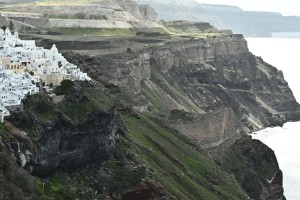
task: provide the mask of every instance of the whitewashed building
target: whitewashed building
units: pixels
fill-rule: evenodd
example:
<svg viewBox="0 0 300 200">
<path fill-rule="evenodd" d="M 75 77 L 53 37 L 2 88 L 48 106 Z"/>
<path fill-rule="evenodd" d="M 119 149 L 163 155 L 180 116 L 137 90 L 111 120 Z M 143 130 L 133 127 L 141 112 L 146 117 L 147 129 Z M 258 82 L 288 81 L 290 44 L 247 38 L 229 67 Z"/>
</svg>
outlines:
<svg viewBox="0 0 300 200">
<path fill-rule="evenodd" d="M 76 80 L 83 81 L 90 81 L 91 80 L 86 73 L 81 72 L 76 65 L 69 63 L 58 51 L 54 43 L 50 50 L 40 47 L 36 47 L 35 41 L 31 40 L 23 40 L 19 39 L 18 33 L 12 34 L 9 29 L 4 30 L 0 29 L 0 121 L 2 124 L 5 117 L 10 115 L 8 108 L 14 106 L 22 105 L 22 100 L 28 95 L 38 94 L 39 90 L 37 86 L 41 81 L 48 85 L 58 86 L 62 81 L 66 79 L 74 81 Z"/>
<path fill-rule="evenodd" d="M 27 95 L 37 94 L 39 92 L 39 88 L 35 85 L 40 81 L 35 78 L 36 77 L 31 76 L 28 72 L 25 72 L 18 74 L 13 73 L 11 70 L 3 69 L 1 63 L 0 64 L 0 122 L 2 123 L 4 119 L 4 117 L 11 115 L 10 114 L 7 108 L 8 107 L 14 106 L 18 106 L 22 104 L 22 101 L 25 97 Z"/>
<path fill-rule="evenodd" d="M 73 81 L 78 80 L 82 81 L 87 80 L 91 80 L 86 73 L 81 72 L 76 65 L 70 63 L 59 53 L 57 48 L 54 43 L 51 49 L 45 49 L 41 47 L 36 47 L 35 41 L 31 40 L 23 40 L 19 39 L 18 33 L 12 34 L 8 28 L 4 31 L 0 28 L 0 57 L 2 61 L 3 65 L 5 69 L 9 69 L 18 74 L 27 71 L 34 73 L 34 75 L 39 77 L 47 85 L 53 84 L 52 85 L 56 86 L 60 84 L 62 80 L 68 79 Z"/>
</svg>

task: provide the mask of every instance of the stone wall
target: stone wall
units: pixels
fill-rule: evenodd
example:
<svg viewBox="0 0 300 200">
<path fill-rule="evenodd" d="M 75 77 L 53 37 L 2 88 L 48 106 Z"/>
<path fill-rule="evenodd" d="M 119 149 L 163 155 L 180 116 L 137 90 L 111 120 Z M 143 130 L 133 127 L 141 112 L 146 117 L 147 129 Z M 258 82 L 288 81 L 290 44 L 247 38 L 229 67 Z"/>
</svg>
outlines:
<svg viewBox="0 0 300 200">
<path fill-rule="evenodd" d="M 49 75 L 39 75 L 40 77 L 45 83 L 47 85 L 53 84 L 53 86 L 57 86 L 61 84 L 60 83 L 64 80 L 64 76 L 62 75 L 57 75 L 53 76 Z"/>
<path fill-rule="evenodd" d="M 243 133 L 243 129 L 241 125 L 239 120 L 237 119 L 233 110 L 229 108 L 225 108 L 224 110 L 209 114 L 199 118 L 193 120 L 185 121 L 175 121 L 171 123 L 177 130 L 185 135 L 193 141 L 194 141 L 200 146 L 205 149 L 212 150 L 215 148 L 220 147 L 221 145 L 225 146 L 229 146 L 233 144 Z"/>
</svg>

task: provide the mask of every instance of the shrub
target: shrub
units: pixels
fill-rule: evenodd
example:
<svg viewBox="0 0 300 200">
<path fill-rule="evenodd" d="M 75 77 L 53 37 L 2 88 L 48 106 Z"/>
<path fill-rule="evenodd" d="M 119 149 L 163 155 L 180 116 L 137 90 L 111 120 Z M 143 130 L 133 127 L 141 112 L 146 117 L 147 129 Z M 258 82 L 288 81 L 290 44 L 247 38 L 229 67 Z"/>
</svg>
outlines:
<svg viewBox="0 0 300 200">
<path fill-rule="evenodd" d="M 58 95 L 66 95 L 70 93 L 71 92 L 74 85 L 74 83 L 70 80 L 64 80 L 60 83 L 62 84 L 56 88 L 54 92 Z"/>
</svg>

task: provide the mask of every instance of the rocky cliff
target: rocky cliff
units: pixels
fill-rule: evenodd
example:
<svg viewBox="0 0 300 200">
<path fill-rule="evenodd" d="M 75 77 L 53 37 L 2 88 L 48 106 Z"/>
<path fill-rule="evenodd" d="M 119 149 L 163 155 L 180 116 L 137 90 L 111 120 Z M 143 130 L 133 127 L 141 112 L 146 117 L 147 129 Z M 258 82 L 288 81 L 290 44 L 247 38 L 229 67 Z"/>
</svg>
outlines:
<svg viewBox="0 0 300 200">
<path fill-rule="evenodd" d="M 28 3 L 13 5 L 7 4 L 2 7 L 1 15 L 7 18 L 7 21 L 13 21 L 19 29 L 27 27 L 32 28 L 47 28 L 51 27 L 68 28 L 133 28 L 153 28 L 162 27 L 157 23 L 158 17 L 157 12 L 151 7 L 147 5 L 139 5 L 135 0 L 125 1 L 110 0 L 100 1 L 74 1 L 73 3 L 63 2 L 59 3 L 55 1 L 50 0 L 40 2 Z"/>
<path fill-rule="evenodd" d="M 14 113 L 9 120 L 13 124 L 5 124 L 4 129 L 6 136 L 16 138 L 13 140 L 7 141 L 6 145 L 14 154 L 19 165 L 23 167 L 32 174 L 47 175 L 58 168 L 65 169 L 78 167 L 92 162 L 110 159 L 114 155 L 116 143 L 117 134 L 125 131 L 121 121 L 115 110 L 100 110 L 99 107 L 82 92 L 83 88 L 88 89 L 89 85 L 78 85 L 72 95 L 68 97 L 61 104 L 56 104 L 45 95 L 38 95 L 27 99 L 25 103 L 25 111 L 21 113 Z"/>
<path fill-rule="evenodd" d="M 282 172 L 278 168 L 278 164 L 275 156 L 273 151 L 259 141 L 244 137 L 244 138 L 238 141 L 227 151 L 225 156 L 218 161 L 222 163 L 222 167 L 234 174 L 236 178 L 247 192 L 252 199 L 286 199 L 282 196 L 283 192 L 282 183 L 283 181 L 282 176 Z"/>
<path fill-rule="evenodd" d="M 91 57 L 74 54 L 65 54 L 71 59 L 79 58 L 77 62 L 85 70 L 96 80 L 125 91 L 131 96 L 127 103 L 138 111 L 158 115 L 161 119 L 186 136 L 194 143 L 207 150 L 218 159 L 219 155 L 226 157 L 226 152 L 233 146 L 240 146 L 238 141 L 248 132 L 270 126 L 281 125 L 289 120 L 299 120 L 299 112 L 300 108 L 280 71 L 266 63 L 260 58 L 256 57 L 248 51 L 246 40 L 240 35 L 223 35 L 201 39 L 194 39 L 172 42 L 166 42 L 157 46 L 135 51 L 126 52 L 125 55 L 117 54 Z M 261 195 L 263 200 L 267 196 L 278 195 L 283 199 L 281 181 L 275 181 L 273 185 L 268 183 L 267 178 L 253 170 L 259 178 L 263 189 L 254 189 L 255 185 L 243 186 L 246 191 L 256 190 L 249 196 L 255 198 Z M 279 173 L 278 165 L 272 165 L 273 171 L 268 180 Z M 265 148 L 264 150 L 267 154 L 274 155 L 272 151 Z M 248 154 L 246 147 L 241 146 Z M 262 156 L 259 162 L 264 162 Z M 272 188 L 278 188 L 275 193 Z M 250 149 L 255 148 L 253 144 Z"/>
<path fill-rule="evenodd" d="M 77 63 L 97 80 L 102 82 L 106 82 L 127 90 L 137 99 L 148 99 L 142 104 L 133 105 L 140 110 L 147 110 L 153 112 L 163 112 L 167 116 L 175 109 L 199 115 L 224 109 L 228 107 L 232 109 L 237 117 L 241 120 L 246 130 L 256 130 L 268 126 L 281 125 L 288 120 L 299 120 L 299 105 L 296 101 L 283 76 L 282 72 L 266 63 L 260 58 L 256 57 L 248 51 L 246 40 L 240 35 L 225 35 L 211 37 L 204 39 L 195 39 L 172 42 L 166 42 L 157 46 L 127 53 L 91 57 L 66 54 L 70 59 L 78 58 Z"/>
<path fill-rule="evenodd" d="M 295 14 L 297 16 L 285 16 L 279 13 L 270 12 L 247 11 L 234 6 L 202 4 L 194 0 L 184 1 L 162 0 L 139 0 L 139 2 L 148 4 L 155 8 L 158 11 L 160 19 L 167 20 L 187 20 L 197 22 L 201 21 L 210 23 L 214 26 L 221 29 L 229 29 L 236 33 L 241 33 L 247 36 L 254 36 L 271 37 L 273 32 L 299 32 L 300 28 L 300 18 Z"/>
<path fill-rule="evenodd" d="M 44 199 L 227 199 L 283 199 L 282 175 L 273 152 L 260 142 L 251 140 L 246 133 L 269 126 L 281 125 L 289 120 L 300 120 L 300 108 L 280 71 L 249 52 L 246 41 L 242 35 L 226 34 L 219 32 L 203 32 L 198 30 L 214 30 L 209 24 L 205 23 L 192 24 L 191 30 L 197 29 L 200 37 L 185 35 L 169 35 L 156 32 L 141 32 L 135 36 L 111 37 L 94 37 L 62 35 L 26 35 L 37 41 L 38 46 L 49 47 L 54 43 L 63 51 L 66 58 L 86 72 L 93 78 L 93 83 L 74 83 L 67 81 L 53 91 L 60 96 L 60 101 L 54 101 L 45 93 L 27 98 L 24 104 L 24 112 L 14 112 L 0 128 L 0 181 L 4 183 L 6 189 L 0 188 L 1 195 L 21 199 L 29 197 Z M 150 19 L 143 7 L 129 6 L 121 3 L 122 10 L 129 9 L 135 17 Z M 188 23 L 175 22 L 167 24 L 183 30 Z M 18 176 L 22 176 L 21 182 L 17 180 Z M 14 194 L 15 188 L 20 192 Z"/>
<path fill-rule="evenodd" d="M 54 101 L 48 95 L 40 94 L 26 99 L 24 112 L 13 114 L 0 128 L 1 139 L 0 148 L 0 156 L 1 182 L 0 193 L 1 197 L 9 197 L 13 199 L 25 199 L 29 198 L 40 199 L 144 199 L 193 199 L 201 197 L 201 199 L 216 199 L 226 197 L 233 197 L 238 199 L 247 197 L 234 179 L 217 167 L 215 163 L 199 149 L 194 149 L 188 141 L 180 134 L 164 124 L 149 116 L 138 114 L 125 103 L 125 94 L 112 95 L 100 83 L 73 83 L 67 81 L 54 92 L 65 95 L 60 101 Z M 174 187 L 180 187 L 181 183 L 193 186 L 176 191 Z M 194 152 L 188 160 L 182 160 L 185 155 Z M 116 111 L 122 114 L 122 120 Z M 204 171 L 196 171 L 200 167 Z M 221 189 L 225 186 L 229 191 Z"/>
<path fill-rule="evenodd" d="M 34 184 L 34 179 L 27 171 L 22 168 L 19 167 L 15 161 L 11 158 L 10 153 L 11 152 L 7 151 L 2 139 L 0 139 L 0 185 L 1 183 L 0 192 L 0 199 L 26 199 L 30 198 L 37 199 L 37 191 Z"/>
</svg>

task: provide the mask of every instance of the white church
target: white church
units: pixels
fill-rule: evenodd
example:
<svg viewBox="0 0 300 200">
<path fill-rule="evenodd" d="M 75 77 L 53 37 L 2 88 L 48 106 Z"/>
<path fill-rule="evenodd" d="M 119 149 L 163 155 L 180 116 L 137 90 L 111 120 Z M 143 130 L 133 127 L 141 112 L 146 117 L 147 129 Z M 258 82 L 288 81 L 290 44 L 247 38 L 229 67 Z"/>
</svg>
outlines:
<svg viewBox="0 0 300 200">
<path fill-rule="evenodd" d="M 11 106 L 17 106 L 22 104 L 22 100 L 28 95 L 36 94 L 39 92 L 38 83 L 43 82 L 47 85 L 51 85 L 56 86 L 60 85 L 61 81 L 68 79 L 73 81 L 78 80 L 80 81 L 91 80 L 86 73 L 81 72 L 77 67 L 77 66 L 70 63 L 63 57 L 54 44 L 50 50 L 40 47 L 36 47 L 34 40 L 20 40 L 16 31 L 13 35 L 9 29 L 4 30 L 0 29 L 0 105 L 0 122 L 3 123 L 4 117 L 9 116 L 10 114 L 7 108 Z"/>
</svg>

